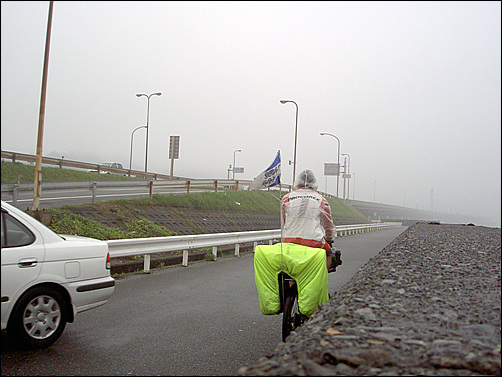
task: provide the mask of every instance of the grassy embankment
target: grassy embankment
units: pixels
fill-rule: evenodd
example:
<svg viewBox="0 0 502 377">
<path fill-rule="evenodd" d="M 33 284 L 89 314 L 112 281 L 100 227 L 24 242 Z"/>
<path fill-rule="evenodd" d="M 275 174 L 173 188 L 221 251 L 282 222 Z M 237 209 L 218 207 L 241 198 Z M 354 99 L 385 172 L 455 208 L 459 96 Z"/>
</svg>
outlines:
<svg viewBox="0 0 502 377">
<path fill-rule="evenodd" d="M 84 181 L 109 180 L 141 180 L 141 178 L 123 176 L 116 174 L 107 174 L 93 173 L 65 168 L 51 167 L 46 167 L 42 166 L 42 178 L 43 182 L 61 182 Z M 25 164 L 18 162 L 14 163 L 6 161 L 1 161 L 1 183 L 18 183 L 18 176 L 21 175 L 19 182 L 22 183 L 34 183 L 34 173 L 35 169 L 34 165 Z"/>
<path fill-rule="evenodd" d="M 267 213 L 279 212 L 279 197 L 287 192 L 278 190 L 264 191 L 247 191 L 219 190 L 218 193 L 210 192 L 186 194 L 172 194 L 162 195 L 156 194 L 151 198 L 142 198 L 127 200 L 116 200 L 96 203 L 92 206 L 108 206 L 126 226 L 127 231 L 107 226 L 95 221 L 65 210 L 66 207 L 47 209 L 52 215 L 51 229 L 60 234 L 73 234 L 105 240 L 114 239 L 169 236 L 177 234 L 142 217 L 138 207 L 149 205 L 165 206 L 180 208 L 192 208 L 205 210 L 236 211 Z M 107 180 L 124 180 L 137 179 L 118 175 L 91 173 L 62 168 L 42 167 L 43 182 L 84 181 Z M 34 175 L 34 166 L 2 161 L 1 170 L 1 183 L 17 183 L 18 175 L 22 175 L 20 182 L 32 182 Z M 366 219 L 359 211 L 336 198 L 328 198 L 334 217 Z"/>
</svg>

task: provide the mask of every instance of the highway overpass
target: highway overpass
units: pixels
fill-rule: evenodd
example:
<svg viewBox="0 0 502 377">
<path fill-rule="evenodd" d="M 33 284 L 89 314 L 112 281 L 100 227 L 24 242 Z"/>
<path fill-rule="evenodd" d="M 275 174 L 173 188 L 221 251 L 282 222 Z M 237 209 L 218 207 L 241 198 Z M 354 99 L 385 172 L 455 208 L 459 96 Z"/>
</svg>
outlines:
<svg viewBox="0 0 502 377">
<path fill-rule="evenodd" d="M 356 200 L 347 200 L 348 203 L 366 216 L 370 221 L 382 221 L 389 222 L 396 221 L 401 222 L 405 225 L 409 225 L 419 221 L 435 221 L 443 223 L 473 223 L 477 225 L 481 223 L 485 223 L 486 219 L 478 217 L 463 215 L 455 213 L 440 212 L 416 209 L 407 207 L 371 202 Z"/>
</svg>

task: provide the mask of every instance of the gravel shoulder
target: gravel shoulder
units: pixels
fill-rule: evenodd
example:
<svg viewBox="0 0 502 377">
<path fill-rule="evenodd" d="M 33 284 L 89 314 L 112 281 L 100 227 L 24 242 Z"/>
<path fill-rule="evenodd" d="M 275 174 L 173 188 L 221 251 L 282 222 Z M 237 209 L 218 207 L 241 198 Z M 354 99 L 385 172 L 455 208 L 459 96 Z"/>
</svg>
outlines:
<svg viewBox="0 0 502 377">
<path fill-rule="evenodd" d="M 445 224 L 419 223 L 410 227 L 360 269 L 358 273 L 324 305 L 297 331 L 292 333 L 285 343 L 280 343 L 273 353 L 262 358 L 253 365 L 240 367 L 238 375 L 468 375 L 500 375 L 501 357 L 501 234 L 500 228 Z"/>
</svg>

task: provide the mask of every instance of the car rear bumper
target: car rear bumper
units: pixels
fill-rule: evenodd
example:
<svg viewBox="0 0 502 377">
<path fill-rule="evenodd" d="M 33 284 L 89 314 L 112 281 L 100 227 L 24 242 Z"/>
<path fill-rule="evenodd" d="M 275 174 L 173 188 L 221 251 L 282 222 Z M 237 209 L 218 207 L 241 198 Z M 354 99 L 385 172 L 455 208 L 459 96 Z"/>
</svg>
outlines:
<svg viewBox="0 0 502 377">
<path fill-rule="evenodd" d="M 71 283 L 66 287 L 70 291 L 70 295 L 72 298 L 72 303 L 74 314 L 76 314 L 105 304 L 112 295 L 113 295 L 115 287 L 115 280 L 111 277 L 106 277 L 104 278 Z"/>
</svg>

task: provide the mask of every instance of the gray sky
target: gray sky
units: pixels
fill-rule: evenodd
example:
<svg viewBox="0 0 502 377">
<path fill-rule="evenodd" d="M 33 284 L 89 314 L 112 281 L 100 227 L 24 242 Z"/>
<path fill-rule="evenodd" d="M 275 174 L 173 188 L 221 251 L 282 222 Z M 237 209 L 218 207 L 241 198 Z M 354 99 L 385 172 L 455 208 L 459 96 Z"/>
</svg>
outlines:
<svg viewBox="0 0 502 377">
<path fill-rule="evenodd" d="M 236 156 L 236 166 L 245 168 L 235 179 L 252 179 L 271 164 L 278 149 L 282 157 L 282 182 L 291 183 L 296 109 L 293 103 L 280 104 L 281 99 L 291 99 L 298 104 L 297 172 L 308 167 L 316 174 L 321 191 L 336 193 L 336 177 L 324 177 L 324 163 L 337 161 L 337 140 L 320 132 L 335 134 L 341 141 L 340 153 L 350 154 L 350 198 L 425 209 L 441 211 L 488 217 L 493 227 L 501 224 L 501 2 L 232 2 L 54 2 L 46 103 L 43 154 L 88 162 L 117 161 L 129 168 L 131 132 L 146 123 L 147 99 L 135 94 L 161 92 L 163 96 L 150 98 L 148 171 L 170 174 L 169 135 L 180 135 L 180 157 L 174 164 L 174 175 L 197 178 L 227 178 L 227 169 Z M 1 1 L 1 150 L 35 154 L 49 2 Z M 141 129 L 134 133 L 133 169 L 144 170 L 146 131 Z"/>
</svg>

